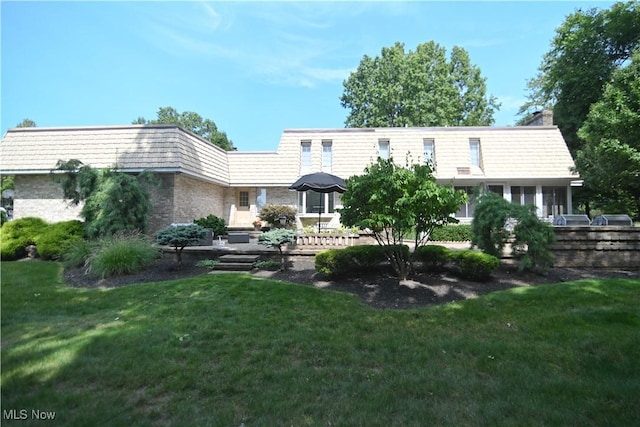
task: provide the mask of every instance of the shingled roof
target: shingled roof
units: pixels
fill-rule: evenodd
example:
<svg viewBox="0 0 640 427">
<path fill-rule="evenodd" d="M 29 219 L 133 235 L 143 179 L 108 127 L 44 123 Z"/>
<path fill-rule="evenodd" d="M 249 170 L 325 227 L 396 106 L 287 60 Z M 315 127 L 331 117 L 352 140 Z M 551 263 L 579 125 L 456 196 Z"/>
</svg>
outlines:
<svg viewBox="0 0 640 427">
<path fill-rule="evenodd" d="M 129 125 L 131 126 L 40 128 L 16 128 L 8 130 L 0 144 L 0 169 L 3 174 L 37 174 L 48 173 L 55 168 L 59 160 L 79 159 L 85 164 L 98 168 L 114 167 L 123 171 L 140 171 L 146 169 L 169 172 L 180 172 L 214 182 L 225 184 L 229 182 L 228 164 L 226 152 L 197 136 L 177 126 L 171 125 Z"/>
<path fill-rule="evenodd" d="M 332 141 L 332 173 L 344 178 L 361 173 L 377 157 L 377 145 L 380 140 L 388 140 L 395 160 L 403 163 L 408 152 L 416 162 L 421 159 L 424 139 L 434 139 L 437 179 L 444 180 L 461 180 L 576 179 L 577 175 L 572 170 L 574 163 L 558 128 L 553 126 L 417 128 L 333 129 L 288 129 L 283 132 L 277 151 L 265 152 L 227 152 L 192 133 L 174 125 L 132 125 L 124 126 L 57 128 L 15 128 L 8 131 L 0 143 L 0 173 L 5 174 L 41 174 L 50 172 L 59 160 L 78 159 L 94 168 L 115 167 L 124 171 L 137 171 L 151 169 L 161 172 L 179 172 L 223 185 L 238 186 L 288 186 L 300 176 L 300 141 L 312 141 L 315 150 L 313 155 L 315 170 L 321 168 L 321 141 Z M 469 139 L 479 139 L 481 148 L 481 168 L 474 168 L 470 166 Z"/>
</svg>

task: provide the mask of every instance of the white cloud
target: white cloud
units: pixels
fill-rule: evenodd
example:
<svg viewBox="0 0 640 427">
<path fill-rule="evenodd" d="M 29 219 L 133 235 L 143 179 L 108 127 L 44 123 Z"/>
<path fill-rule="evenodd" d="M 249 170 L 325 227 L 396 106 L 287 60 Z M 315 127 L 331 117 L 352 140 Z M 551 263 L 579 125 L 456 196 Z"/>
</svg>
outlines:
<svg viewBox="0 0 640 427">
<path fill-rule="evenodd" d="M 260 78 L 265 78 L 269 83 L 311 88 L 326 82 L 343 81 L 352 70 L 350 62 L 347 66 L 339 59 L 349 57 L 346 51 L 349 44 L 344 40 L 337 39 L 331 31 L 331 14 L 341 13 L 336 7 L 318 3 L 257 4 L 250 8 L 245 4 L 236 7 L 232 4 L 214 8 L 210 3 L 202 2 L 186 9 L 177 17 L 153 13 L 146 27 L 146 38 L 158 48 L 183 60 L 190 57 L 200 60 L 225 60 L 227 64 L 235 64 L 243 73 Z M 246 28 L 253 25 L 254 31 L 247 33 Z"/>
</svg>

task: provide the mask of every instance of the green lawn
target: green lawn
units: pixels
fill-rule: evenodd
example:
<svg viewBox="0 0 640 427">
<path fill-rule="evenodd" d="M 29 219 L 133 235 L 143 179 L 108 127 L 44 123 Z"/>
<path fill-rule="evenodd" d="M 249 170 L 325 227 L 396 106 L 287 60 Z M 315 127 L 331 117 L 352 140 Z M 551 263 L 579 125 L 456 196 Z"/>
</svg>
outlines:
<svg viewBox="0 0 640 427">
<path fill-rule="evenodd" d="M 187 280 L 131 286 L 112 290 L 71 289 L 62 284 L 61 264 L 41 262 L 2 263 L 2 425 L 143 426 L 147 425 L 206 426 L 274 426 L 575 425 L 631 426 L 640 424 L 640 280 L 592 280 L 498 292 L 477 299 L 435 307 L 403 311 L 371 309 L 350 295 L 242 275 L 210 275 Z M 56 414 L 54 423 L 37 420 L 32 410 Z"/>
</svg>

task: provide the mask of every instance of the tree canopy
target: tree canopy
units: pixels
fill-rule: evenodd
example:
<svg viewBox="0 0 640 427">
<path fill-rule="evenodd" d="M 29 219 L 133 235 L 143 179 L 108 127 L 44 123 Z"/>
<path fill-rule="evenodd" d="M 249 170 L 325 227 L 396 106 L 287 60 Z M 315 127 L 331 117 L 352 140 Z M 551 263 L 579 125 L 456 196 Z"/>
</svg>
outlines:
<svg viewBox="0 0 640 427">
<path fill-rule="evenodd" d="M 212 143 L 228 151 L 236 150 L 232 142 L 227 136 L 225 132 L 219 131 L 214 121 L 209 119 L 203 119 L 198 113 L 187 111 L 180 113 L 173 107 L 161 107 L 157 113 L 157 118 L 154 120 L 147 120 L 143 117 L 138 118 L 131 124 L 171 124 L 180 126 L 198 135 Z"/>
<path fill-rule="evenodd" d="M 391 127 L 414 126 L 477 126 L 494 124 L 493 113 L 500 107 L 495 98 L 486 94 L 486 79 L 482 77 L 480 68 L 471 64 L 468 53 L 462 48 L 454 46 L 448 61 L 445 48 L 432 41 L 417 46 L 415 51 L 405 51 L 404 44 L 397 42 L 392 47 L 383 47 L 380 56 L 372 57 L 365 55 L 356 70 L 343 82 L 344 89 L 340 104 L 350 111 L 345 122 L 346 127 Z"/>
<path fill-rule="evenodd" d="M 20 128 L 33 127 L 37 127 L 36 122 L 28 118 L 26 118 L 16 125 L 16 127 Z"/>
<path fill-rule="evenodd" d="M 593 8 L 585 11 L 579 10 L 567 17 L 564 22 L 557 30 L 549 51 L 544 55 L 536 77 L 528 82 L 528 101 L 521 108 L 520 112 L 524 114 L 544 108 L 551 108 L 554 112 L 554 122 L 558 125 L 573 156 L 582 145 L 576 133 L 584 122 L 591 106 L 601 98 L 605 86 L 614 71 L 627 63 L 632 53 L 640 44 L 640 5 L 636 2 L 619 3 L 613 5 L 610 9 L 600 10 Z"/>
<path fill-rule="evenodd" d="M 370 229 L 379 244 L 385 247 L 387 257 L 400 279 L 406 279 L 411 269 L 410 260 L 406 258 L 406 253 L 402 246 L 407 237 L 414 237 L 414 250 L 426 244 L 432 231 L 437 227 L 458 221 L 450 215 L 457 211 L 460 205 L 466 202 L 466 194 L 451 187 L 437 184 L 430 166 L 415 164 L 404 167 L 397 166 L 391 158 L 385 160 L 378 158 L 377 162 L 366 168 L 363 175 L 350 177 L 346 180 L 347 190 L 342 194 L 341 222 L 346 226 L 356 226 L 362 229 Z"/>
<path fill-rule="evenodd" d="M 611 81 L 605 85 L 602 98 L 593 105 L 583 125 L 577 134 L 584 142 L 584 147 L 577 153 L 576 166 L 584 178 L 585 186 L 591 190 L 595 202 L 602 208 L 612 212 L 625 212 L 637 218 L 640 217 L 640 49 L 633 54 L 629 64 L 613 73 Z"/>
</svg>

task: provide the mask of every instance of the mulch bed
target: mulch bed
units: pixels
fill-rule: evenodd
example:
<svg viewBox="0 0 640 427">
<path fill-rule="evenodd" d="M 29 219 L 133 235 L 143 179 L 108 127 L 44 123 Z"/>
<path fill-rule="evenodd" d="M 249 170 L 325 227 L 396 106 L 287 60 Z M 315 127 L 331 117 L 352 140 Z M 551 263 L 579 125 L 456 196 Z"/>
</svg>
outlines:
<svg viewBox="0 0 640 427">
<path fill-rule="evenodd" d="M 503 260 L 488 282 L 475 282 L 461 279 L 450 272 L 418 274 L 402 284 L 388 272 L 379 272 L 341 280 L 332 281 L 315 272 L 313 256 L 293 256 L 288 259 L 286 271 L 255 270 L 252 274 L 261 277 L 292 282 L 324 289 L 354 294 L 367 304 L 373 307 L 385 309 L 398 309 L 421 307 L 472 298 L 491 292 L 515 287 L 536 285 L 593 278 L 631 278 L 640 279 L 640 269 L 632 271 L 622 270 L 553 268 L 543 275 L 530 272 L 519 272 L 516 263 L 510 260 Z M 188 259 L 179 267 L 173 257 L 164 256 L 146 270 L 135 274 L 103 278 L 86 275 L 82 269 L 68 269 L 63 273 L 66 283 L 74 287 L 102 287 L 111 288 L 143 283 L 187 278 L 210 273 L 210 270 L 196 266 L 197 261 Z"/>
</svg>

